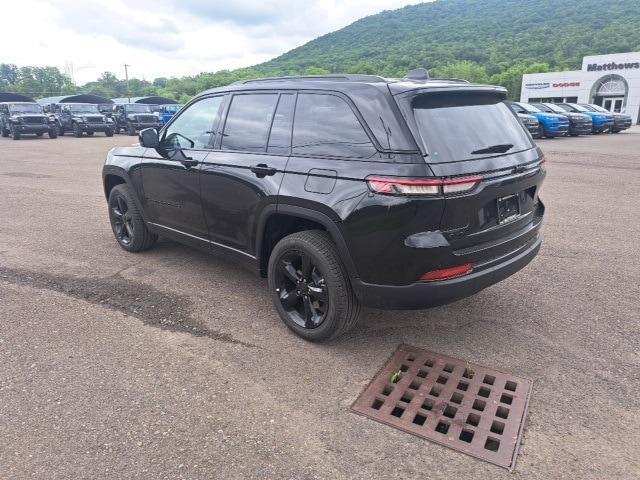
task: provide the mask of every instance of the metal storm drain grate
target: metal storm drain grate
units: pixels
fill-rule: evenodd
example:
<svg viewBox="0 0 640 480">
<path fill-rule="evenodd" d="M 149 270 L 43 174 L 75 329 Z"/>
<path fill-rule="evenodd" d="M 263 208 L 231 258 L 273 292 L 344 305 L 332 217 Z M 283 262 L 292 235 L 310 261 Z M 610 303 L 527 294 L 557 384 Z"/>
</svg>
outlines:
<svg viewBox="0 0 640 480">
<path fill-rule="evenodd" d="M 520 378 L 439 354 L 402 344 L 352 406 L 353 411 L 375 420 L 508 469 L 513 470 L 523 430 L 532 384 L 531 380 Z"/>
</svg>

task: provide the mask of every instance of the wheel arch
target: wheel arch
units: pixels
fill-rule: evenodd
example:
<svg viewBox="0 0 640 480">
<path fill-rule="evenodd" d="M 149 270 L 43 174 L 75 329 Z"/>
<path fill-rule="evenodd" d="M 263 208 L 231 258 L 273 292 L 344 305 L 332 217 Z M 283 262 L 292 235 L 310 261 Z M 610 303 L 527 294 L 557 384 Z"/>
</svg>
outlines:
<svg viewBox="0 0 640 480">
<path fill-rule="evenodd" d="M 126 171 L 122 168 L 111 165 L 106 165 L 103 169 L 103 187 L 106 200 L 108 201 L 111 190 L 116 186 L 121 184 L 125 184 L 131 189 L 135 203 L 142 216 L 146 220 L 146 216 L 145 211 L 138 195 L 138 192 Z"/>
<path fill-rule="evenodd" d="M 319 229 L 326 231 L 336 246 L 339 255 L 351 278 L 357 278 L 358 274 L 339 225 L 339 220 L 335 220 L 323 213 L 313 209 L 299 206 L 283 204 L 265 206 L 263 210 L 257 229 L 256 244 L 256 254 L 260 275 L 266 276 L 269 257 L 276 243 L 283 237 L 295 232 L 304 230 Z"/>
</svg>

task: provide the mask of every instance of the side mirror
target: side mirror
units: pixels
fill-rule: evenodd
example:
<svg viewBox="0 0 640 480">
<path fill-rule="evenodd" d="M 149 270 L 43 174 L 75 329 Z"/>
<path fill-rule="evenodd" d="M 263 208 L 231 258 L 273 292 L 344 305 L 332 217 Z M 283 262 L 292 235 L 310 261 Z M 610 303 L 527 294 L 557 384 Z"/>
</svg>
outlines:
<svg viewBox="0 0 640 480">
<path fill-rule="evenodd" d="M 140 144 L 144 147 L 151 148 L 156 148 L 159 144 L 159 136 L 157 130 L 153 128 L 148 128 L 140 131 L 139 134 L 139 138 Z"/>
</svg>

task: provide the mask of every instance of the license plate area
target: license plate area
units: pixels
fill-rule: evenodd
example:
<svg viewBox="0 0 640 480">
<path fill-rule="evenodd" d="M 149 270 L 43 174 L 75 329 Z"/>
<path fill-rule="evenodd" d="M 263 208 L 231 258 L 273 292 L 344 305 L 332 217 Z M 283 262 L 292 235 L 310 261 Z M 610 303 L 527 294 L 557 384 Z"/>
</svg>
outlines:
<svg viewBox="0 0 640 480">
<path fill-rule="evenodd" d="M 498 223 L 501 224 L 507 223 L 517 218 L 520 213 L 519 195 L 517 194 L 507 196 L 503 197 L 497 199 L 497 209 Z"/>
</svg>

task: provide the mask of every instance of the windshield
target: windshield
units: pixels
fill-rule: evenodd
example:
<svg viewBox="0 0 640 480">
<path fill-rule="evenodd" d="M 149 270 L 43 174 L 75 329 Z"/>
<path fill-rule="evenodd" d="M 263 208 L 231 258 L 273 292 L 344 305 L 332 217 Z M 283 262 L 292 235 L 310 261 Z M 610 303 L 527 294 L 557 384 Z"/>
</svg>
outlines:
<svg viewBox="0 0 640 480">
<path fill-rule="evenodd" d="M 588 112 L 589 110 L 577 104 L 571 103 L 567 105 L 569 105 L 574 109 L 580 112 Z"/>
<path fill-rule="evenodd" d="M 142 104 L 129 104 L 125 106 L 125 108 L 128 113 L 150 113 L 152 112 L 151 107 L 150 105 Z"/>
<path fill-rule="evenodd" d="M 14 114 L 27 113 L 42 113 L 42 107 L 38 104 L 10 104 L 9 107 L 10 112 Z"/>
<path fill-rule="evenodd" d="M 554 104 L 546 103 L 548 104 L 544 104 L 548 109 L 555 113 L 557 113 L 561 114 L 566 113 L 566 110 L 563 109 L 559 106 L 555 104 Z"/>
<path fill-rule="evenodd" d="M 176 104 L 171 104 L 167 105 L 164 105 L 163 107 L 163 111 L 166 113 L 174 114 L 184 105 Z"/>
<path fill-rule="evenodd" d="M 585 105 L 586 108 L 590 108 L 593 111 L 604 113 L 610 113 L 609 111 L 602 107 L 597 105 Z"/>
<path fill-rule="evenodd" d="M 432 163 L 440 163 L 480 158 L 484 156 L 512 153 L 533 148 L 532 142 L 520 123 L 507 105 L 496 94 L 474 93 L 460 93 L 452 95 L 448 94 L 426 94 L 417 96 L 413 101 L 413 110 L 420 136 L 427 150 L 428 161 Z"/>
<path fill-rule="evenodd" d="M 77 114 L 95 113 L 99 113 L 97 105 L 93 104 L 69 104 L 69 108 L 72 113 Z"/>
<path fill-rule="evenodd" d="M 530 113 L 541 113 L 541 110 L 537 108 L 532 105 L 525 103 L 517 103 L 517 105 L 518 105 L 526 111 Z"/>
<path fill-rule="evenodd" d="M 535 104 L 530 104 L 541 111 L 549 113 L 553 111 L 547 106 L 547 105 L 539 103 L 533 103 Z"/>
</svg>

